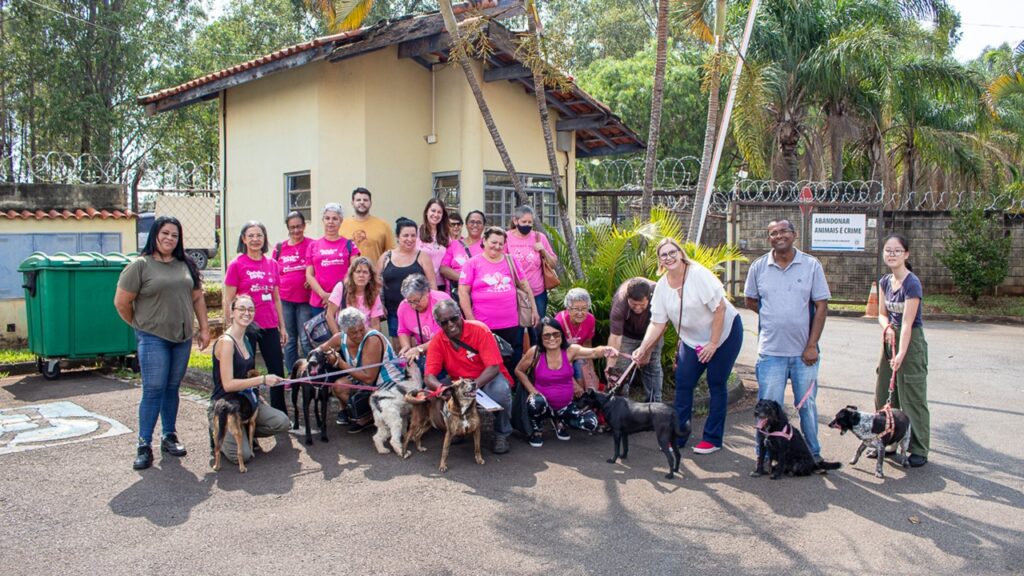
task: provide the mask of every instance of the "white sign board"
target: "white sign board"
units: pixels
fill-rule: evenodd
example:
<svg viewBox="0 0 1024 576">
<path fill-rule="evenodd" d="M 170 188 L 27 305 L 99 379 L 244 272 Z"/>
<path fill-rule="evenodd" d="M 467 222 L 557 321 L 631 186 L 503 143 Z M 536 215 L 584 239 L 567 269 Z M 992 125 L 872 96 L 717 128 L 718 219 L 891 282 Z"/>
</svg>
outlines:
<svg viewBox="0 0 1024 576">
<path fill-rule="evenodd" d="M 866 214 L 838 214 L 816 213 L 812 215 L 811 230 L 811 250 L 832 251 L 864 251 L 866 235 Z"/>
</svg>

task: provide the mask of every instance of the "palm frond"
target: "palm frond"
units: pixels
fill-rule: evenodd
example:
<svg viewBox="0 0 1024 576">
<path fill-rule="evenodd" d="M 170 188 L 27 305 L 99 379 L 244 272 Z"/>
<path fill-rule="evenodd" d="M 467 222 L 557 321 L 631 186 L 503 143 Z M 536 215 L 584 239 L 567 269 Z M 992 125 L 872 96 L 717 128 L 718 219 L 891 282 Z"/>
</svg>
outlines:
<svg viewBox="0 0 1024 576">
<path fill-rule="evenodd" d="M 1011 73 L 1003 74 L 996 78 L 989 84 L 987 89 L 986 100 L 992 110 L 993 114 L 997 114 L 997 107 L 1000 102 L 1005 100 L 1014 95 L 1020 95 L 1024 94 L 1024 74 L 1016 71 Z"/>
<path fill-rule="evenodd" d="M 338 0 L 338 5 L 335 10 L 335 18 L 330 30 L 333 32 L 341 32 L 353 30 L 360 28 L 370 12 L 374 4 L 374 0 Z"/>
</svg>

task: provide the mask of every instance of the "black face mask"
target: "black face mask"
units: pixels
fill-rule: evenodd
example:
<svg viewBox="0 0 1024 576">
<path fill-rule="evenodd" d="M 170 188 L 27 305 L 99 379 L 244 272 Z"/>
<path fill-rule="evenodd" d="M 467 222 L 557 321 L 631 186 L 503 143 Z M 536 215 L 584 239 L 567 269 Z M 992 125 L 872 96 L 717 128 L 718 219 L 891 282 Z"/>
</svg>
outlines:
<svg viewBox="0 0 1024 576">
<path fill-rule="evenodd" d="M 528 234 L 532 231 L 533 227 L 529 225 L 526 226 L 522 225 L 517 225 L 517 229 L 520 234 L 524 235 L 524 236 Z"/>
</svg>

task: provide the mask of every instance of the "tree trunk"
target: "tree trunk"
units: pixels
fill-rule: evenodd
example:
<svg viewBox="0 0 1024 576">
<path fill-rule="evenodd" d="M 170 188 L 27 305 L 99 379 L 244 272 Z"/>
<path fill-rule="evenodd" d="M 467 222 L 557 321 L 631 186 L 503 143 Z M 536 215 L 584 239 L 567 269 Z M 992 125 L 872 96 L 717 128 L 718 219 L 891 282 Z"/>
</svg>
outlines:
<svg viewBox="0 0 1024 576">
<path fill-rule="evenodd" d="M 492 116 L 483 94 L 478 80 L 467 57 L 463 56 L 458 58 L 460 64 L 477 104 L 485 124 L 514 187 L 518 203 L 522 205 L 529 205 L 529 199 L 523 189 L 523 185 L 517 173 Z M 461 41 L 457 23 L 452 7 L 451 0 L 439 0 L 439 8 L 444 20 L 445 28 L 452 40 L 453 45 Z"/>
<path fill-rule="evenodd" d="M 657 160 L 657 151 L 661 122 L 665 71 L 667 55 L 668 17 L 668 6 L 669 0 L 659 0 L 658 10 L 657 31 L 656 60 L 651 105 L 650 123 L 645 164 L 645 174 L 641 205 L 641 221 L 649 220 L 653 202 L 653 196 L 654 178 Z"/>
<path fill-rule="evenodd" d="M 782 127 L 781 133 L 779 137 L 779 143 L 782 156 L 782 161 L 785 180 L 796 182 L 799 180 L 799 165 L 797 153 L 797 149 L 799 142 L 799 130 L 792 124 L 787 122 Z"/>
<path fill-rule="evenodd" d="M 574 228 L 568 214 L 568 201 L 558 165 L 554 140 L 551 128 L 542 71 L 535 68 L 532 72 L 535 99 L 537 103 L 556 200 L 556 208 L 564 239 L 567 245 L 572 269 L 577 279 L 583 279 L 583 272 L 579 253 L 575 240 Z M 533 10 L 527 9 L 528 28 L 536 47 L 538 55 L 542 57 L 541 40 L 537 19 L 539 15 L 539 7 L 534 4 Z"/>
<path fill-rule="evenodd" d="M 698 242 L 697 234 L 703 213 L 705 191 L 710 170 L 717 134 L 719 119 L 719 108 L 721 81 L 720 59 L 724 40 L 725 28 L 726 0 L 716 0 L 715 46 L 714 51 L 715 67 L 708 73 L 712 74 L 710 81 L 707 120 L 700 168 L 689 227 L 687 231 L 687 241 Z"/>
<path fill-rule="evenodd" d="M 833 183 L 838 183 L 843 181 L 843 148 L 844 144 L 843 139 L 842 129 L 839 123 L 843 121 L 840 115 L 835 115 L 829 114 L 829 121 L 830 150 L 831 156 L 831 179 Z"/>
</svg>

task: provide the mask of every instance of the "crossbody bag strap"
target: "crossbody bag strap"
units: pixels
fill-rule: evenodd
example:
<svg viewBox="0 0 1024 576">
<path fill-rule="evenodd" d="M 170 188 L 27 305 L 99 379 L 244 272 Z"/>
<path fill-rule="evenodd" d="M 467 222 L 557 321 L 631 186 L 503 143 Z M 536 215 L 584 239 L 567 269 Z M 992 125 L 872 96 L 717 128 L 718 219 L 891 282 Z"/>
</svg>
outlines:
<svg viewBox="0 0 1024 576">
<path fill-rule="evenodd" d="M 464 240 L 460 239 L 459 241 L 462 245 L 468 258 L 472 258 L 472 255 L 470 250 L 468 246 L 465 242 Z"/>
<path fill-rule="evenodd" d="M 425 343 L 425 338 L 422 331 L 422 327 L 420 317 L 420 313 L 414 310 L 416 317 L 417 324 L 419 336 L 420 341 L 419 344 Z M 428 304 L 429 302 L 429 294 L 428 296 Z"/>
<path fill-rule="evenodd" d="M 507 264 L 509 267 L 511 277 L 515 288 L 518 284 L 518 275 L 516 274 L 515 267 L 511 255 L 507 254 L 506 253 L 505 257 Z"/>
<path fill-rule="evenodd" d="M 683 279 L 679 289 L 680 302 L 679 307 L 678 322 L 676 326 L 678 339 L 679 339 L 679 352 L 681 353 L 684 344 L 681 336 L 682 324 L 682 317 L 684 297 L 684 290 L 686 278 L 688 274 L 690 264 L 687 264 L 687 268 L 684 272 Z"/>
<path fill-rule="evenodd" d="M 474 348 L 470 346 L 461 340 L 457 338 L 453 338 L 449 337 L 449 339 L 460 347 L 465 349 L 474 354 L 479 355 L 479 352 Z"/>
</svg>

